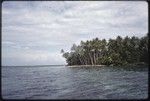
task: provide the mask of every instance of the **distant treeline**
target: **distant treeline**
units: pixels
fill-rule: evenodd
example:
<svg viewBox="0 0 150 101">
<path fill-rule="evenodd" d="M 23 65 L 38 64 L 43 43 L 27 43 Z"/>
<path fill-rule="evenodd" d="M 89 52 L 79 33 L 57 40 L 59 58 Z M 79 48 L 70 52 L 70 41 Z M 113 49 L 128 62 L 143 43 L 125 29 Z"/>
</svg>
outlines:
<svg viewBox="0 0 150 101">
<path fill-rule="evenodd" d="M 81 41 L 80 44 L 80 45 L 73 44 L 73 45 L 71 48 L 71 52 L 64 52 L 63 48 L 61 51 L 61 54 L 62 52 L 64 58 L 66 58 L 66 63 L 67 61 L 68 65 L 124 65 L 128 64 L 137 63 L 141 62 L 148 63 L 149 54 L 148 53 L 148 42 L 149 40 L 148 35 L 141 38 L 135 37 L 136 36 L 131 37 L 131 38 L 127 36 L 124 38 L 123 38 L 120 36 L 119 36 L 115 39 L 110 39 L 107 41 L 104 39 L 101 40 L 97 38 L 91 40 L 87 40 L 86 42 Z"/>
</svg>

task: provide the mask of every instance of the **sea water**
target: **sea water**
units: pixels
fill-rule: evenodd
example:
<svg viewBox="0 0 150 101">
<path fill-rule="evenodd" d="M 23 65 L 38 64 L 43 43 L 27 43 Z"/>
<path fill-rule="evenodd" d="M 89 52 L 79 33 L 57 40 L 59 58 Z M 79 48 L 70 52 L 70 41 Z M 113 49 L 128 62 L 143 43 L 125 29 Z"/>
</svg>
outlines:
<svg viewBox="0 0 150 101">
<path fill-rule="evenodd" d="M 1 77 L 2 77 L 1 83 L 2 91 L 1 91 L 3 100 L 4 99 L 146 99 L 148 96 L 148 68 L 146 67 L 140 67 L 136 68 L 126 67 L 122 68 L 122 67 L 91 67 L 86 68 L 76 67 L 73 68 L 64 66 L 13 66 L 3 66 L 1 69 L 2 73 Z"/>
</svg>

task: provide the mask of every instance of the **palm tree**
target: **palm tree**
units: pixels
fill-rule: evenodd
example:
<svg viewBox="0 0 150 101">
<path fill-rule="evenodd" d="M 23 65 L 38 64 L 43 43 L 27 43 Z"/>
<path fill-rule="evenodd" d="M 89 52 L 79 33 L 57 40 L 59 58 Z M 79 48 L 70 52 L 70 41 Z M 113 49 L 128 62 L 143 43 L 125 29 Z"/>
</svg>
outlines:
<svg viewBox="0 0 150 101">
<path fill-rule="evenodd" d="M 121 65 L 129 63 L 142 62 L 146 62 L 147 64 L 149 59 L 148 48 L 148 40 L 149 42 L 148 36 L 143 37 L 141 38 L 133 37 L 129 38 L 128 36 L 124 38 L 122 38 L 119 36 L 115 39 L 109 39 L 108 43 L 105 39 L 100 40 L 97 38 L 96 38 L 92 40 L 88 40 L 85 42 L 81 41 L 80 44 L 80 45 L 73 44 L 73 45 L 71 48 L 71 52 L 64 52 L 63 48 L 61 51 L 61 52 L 66 59 L 68 65 L 89 65 L 87 64 L 93 65 L 102 64 L 111 65 L 109 64 L 117 65 Z"/>
</svg>

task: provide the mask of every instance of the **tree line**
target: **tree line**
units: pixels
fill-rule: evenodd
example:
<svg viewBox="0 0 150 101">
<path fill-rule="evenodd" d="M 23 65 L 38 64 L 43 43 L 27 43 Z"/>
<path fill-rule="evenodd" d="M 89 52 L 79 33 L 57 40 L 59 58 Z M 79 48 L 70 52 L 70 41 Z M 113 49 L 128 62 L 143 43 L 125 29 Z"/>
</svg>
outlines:
<svg viewBox="0 0 150 101">
<path fill-rule="evenodd" d="M 124 65 L 133 63 L 137 63 L 141 62 L 148 63 L 149 56 L 148 51 L 148 42 L 149 40 L 148 35 L 145 36 L 141 38 L 140 38 L 133 36 L 134 37 L 129 37 L 127 36 L 123 38 L 121 36 L 117 36 L 116 39 L 110 39 L 107 41 L 104 39 L 101 40 L 97 38 L 91 39 L 93 40 L 81 41 L 79 45 L 73 44 L 73 46 L 71 48 L 70 52 L 64 52 L 63 48 L 61 51 L 63 57 L 65 58 L 68 65 Z"/>
</svg>

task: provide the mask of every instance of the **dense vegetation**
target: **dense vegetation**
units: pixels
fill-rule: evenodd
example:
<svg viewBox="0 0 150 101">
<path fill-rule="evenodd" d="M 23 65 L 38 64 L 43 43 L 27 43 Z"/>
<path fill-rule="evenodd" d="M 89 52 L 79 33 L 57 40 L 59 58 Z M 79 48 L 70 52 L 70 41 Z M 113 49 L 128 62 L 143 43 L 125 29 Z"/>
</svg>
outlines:
<svg viewBox="0 0 150 101">
<path fill-rule="evenodd" d="M 125 36 L 127 37 L 123 38 L 120 36 L 119 36 L 115 39 L 109 39 L 107 42 L 105 39 L 99 40 L 101 39 L 96 38 L 92 40 L 88 40 L 85 42 L 81 41 L 80 44 L 80 45 L 73 44 L 72 49 L 71 47 L 71 52 L 64 52 L 63 48 L 61 51 L 61 54 L 62 52 L 64 58 L 66 58 L 66 63 L 67 61 L 68 65 L 124 65 L 134 63 L 140 63 L 138 62 L 148 63 L 149 54 L 148 53 L 148 40 L 149 42 L 148 35 L 147 36 L 140 38 L 134 36 L 130 38 L 131 37 Z"/>
</svg>

